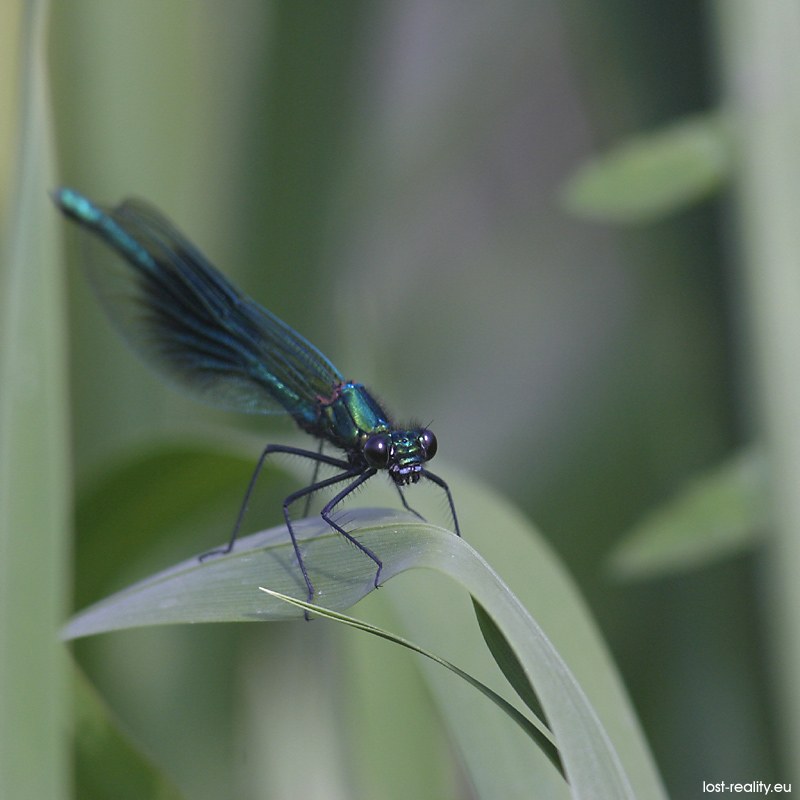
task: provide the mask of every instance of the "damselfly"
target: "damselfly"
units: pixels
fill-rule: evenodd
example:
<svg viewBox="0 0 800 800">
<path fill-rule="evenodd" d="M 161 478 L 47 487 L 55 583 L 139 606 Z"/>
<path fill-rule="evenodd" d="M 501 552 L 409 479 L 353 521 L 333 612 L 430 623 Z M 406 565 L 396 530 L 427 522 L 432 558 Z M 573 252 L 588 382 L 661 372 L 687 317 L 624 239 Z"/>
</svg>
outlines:
<svg viewBox="0 0 800 800">
<path fill-rule="evenodd" d="M 424 466 L 437 452 L 437 439 L 427 427 L 400 429 L 363 385 L 345 379 L 326 357 L 285 323 L 235 288 L 170 222 L 148 204 L 130 199 L 113 208 L 100 207 L 73 189 L 63 188 L 53 194 L 60 211 L 105 242 L 121 258 L 118 270 L 105 265 L 90 265 L 93 281 L 106 311 L 127 342 L 159 373 L 200 399 L 220 407 L 249 413 L 264 414 L 282 411 L 291 415 L 300 428 L 321 441 L 318 451 L 273 444 L 266 446 L 259 458 L 227 546 L 211 553 L 228 553 L 234 546 L 255 482 L 267 456 L 275 452 L 296 455 L 339 470 L 335 476 L 313 482 L 288 496 L 283 503 L 285 521 L 311 602 L 314 592 L 289 515 L 290 505 L 321 490 L 345 484 L 320 510 L 322 519 L 371 559 L 376 565 L 374 584 L 378 587 L 383 564 L 378 556 L 333 519 L 332 512 L 344 499 L 380 471 L 386 471 L 397 488 L 404 506 L 411 512 L 402 488 L 424 478 L 439 486 L 446 494 L 456 534 L 460 535 L 454 504 L 447 484 Z M 344 453 L 340 458 L 326 455 L 321 448 L 327 442 Z"/>
</svg>

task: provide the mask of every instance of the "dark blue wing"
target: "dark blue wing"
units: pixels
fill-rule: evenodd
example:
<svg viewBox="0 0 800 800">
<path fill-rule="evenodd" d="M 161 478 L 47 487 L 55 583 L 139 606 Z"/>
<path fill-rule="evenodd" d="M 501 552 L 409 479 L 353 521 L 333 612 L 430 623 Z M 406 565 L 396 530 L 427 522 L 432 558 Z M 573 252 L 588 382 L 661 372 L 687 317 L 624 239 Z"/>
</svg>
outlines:
<svg viewBox="0 0 800 800">
<path fill-rule="evenodd" d="M 284 409 L 302 423 L 314 423 L 317 396 L 330 397 L 332 387 L 343 380 L 336 368 L 314 347 L 266 309 L 238 291 L 210 262 L 157 211 L 141 201 L 127 200 L 113 209 L 100 208 L 72 189 L 61 189 L 53 196 L 62 212 L 102 239 L 120 258 L 92 258 L 89 265 L 92 281 L 109 316 L 131 347 L 162 375 L 199 398 L 216 406 L 251 413 L 273 413 Z"/>
</svg>

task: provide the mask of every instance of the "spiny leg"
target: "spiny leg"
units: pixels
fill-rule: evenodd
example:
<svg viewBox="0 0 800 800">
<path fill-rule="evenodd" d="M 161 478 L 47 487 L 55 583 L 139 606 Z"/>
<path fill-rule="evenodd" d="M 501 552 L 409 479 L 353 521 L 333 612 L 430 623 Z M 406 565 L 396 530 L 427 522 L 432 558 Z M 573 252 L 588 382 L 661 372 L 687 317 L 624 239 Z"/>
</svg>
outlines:
<svg viewBox="0 0 800 800">
<path fill-rule="evenodd" d="M 455 528 L 456 535 L 461 536 L 457 517 L 455 507 L 450 490 L 445 481 L 438 476 L 426 470 L 422 470 L 422 475 L 442 488 L 446 494 Z"/>
<path fill-rule="evenodd" d="M 270 444 L 263 451 L 258 461 L 248 486 L 236 520 L 230 540 L 227 545 L 207 552 L 199 556 L 200 562 L 209 556 L 227 554 L 232 550 L 239 533 L 247 507 L 260 472 L 268 455 L 275 453 L 282 453 L 304 457 L 320 463 L 324 463 L 345 470 L 350 470 L 350 463 L 328 456 L 321 453 L 283 445 Z"/>
<path fill-rule="evenodd" d="M 312 472 L 311 484 L 316 484 L 318 477 L 320 464 L 321 462 L 317 459 L 315 462 L 313 473 Z M 313 493 L 309 493 L 306 500 L 305 507 L 303 511 L 303 516 L 304 518 L 308 516 L 311 502 L 313 497 Z M 324 443 L 324 439 L 320 439 L 320 444 L 317 453 L 322 456 L 323 453 Z"/>
<path fill-rule="evenodd" d="M 307 572 L 293 528 L 289 512 L 289 506 L 296 501 L 306 495 L 343 481 L 348 480 L 359 475 L 359 470 L 352 468 L 341 474 L 308 486 L 290 495 L 284 500 L 283 507 L 285 520 L 296 556 L 308 590 L 308 601 L 313 602 L 314 590 Z M 307 610 L 304 618 L 309 619 Z M 332 524 L 329 520 L 325 519 L 328 524 Z"/>
<path fill-rule="evenodd" d="M 377 468 L 369 468 L 360 475 L 325 505 L 321 512 L 321 516 L 326 522 L 377 564 L 377 570 L 374 583 L 376 589 L 379 585 L 379 578 L 383 565 L 380 559 L 368 548 L 356 539 L 330 517 L 332 510 L 347 496 L 377 473 Z"/>
<path fill-rule="evenodd" d="M 400 497 L 403 505 L 406 510 L 418 517 L 421 521 L 426 521 L 422 515 L 409 505 L 407 501 L 400 485 L 395 483 L 395 487 L 396 487 Z"/>
</svg>

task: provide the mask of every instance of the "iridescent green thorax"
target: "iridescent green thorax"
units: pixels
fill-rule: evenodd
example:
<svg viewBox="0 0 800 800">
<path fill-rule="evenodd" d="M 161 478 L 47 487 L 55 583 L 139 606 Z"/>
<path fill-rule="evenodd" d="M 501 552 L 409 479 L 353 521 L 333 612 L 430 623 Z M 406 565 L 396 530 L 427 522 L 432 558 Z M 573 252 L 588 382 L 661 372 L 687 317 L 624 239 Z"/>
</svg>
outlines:
<svg viewBox="0 0 800 800">
<path fill-rule="evenodd" d="M 394 481 L 399 484 L 415 483 L 419 480 L 423 463 L 433 456 L 435 449 L 430 432 L 425 429 L 396 430 L 381 407 L 362 384 L 347 382 L 337 385 L 332 396 L 328 398 L 318 398 L 318 422 L 314 433 L 346 451 L 350 464 L 369 466 L 388 470 Z"/>
<path fill-rule="evenodd" d="M 336 446 L 350 453 L 361 449 L 366 438 L 374 433 L 389 432 L 392 427 L 386 414 L 362 384 L 346 382 L 336 386 L 333 395 L 328 398 L 318 398 L 319 404 L 318 410 L 319 428 L 317 435 L 322 435 Z"/>
</svg>

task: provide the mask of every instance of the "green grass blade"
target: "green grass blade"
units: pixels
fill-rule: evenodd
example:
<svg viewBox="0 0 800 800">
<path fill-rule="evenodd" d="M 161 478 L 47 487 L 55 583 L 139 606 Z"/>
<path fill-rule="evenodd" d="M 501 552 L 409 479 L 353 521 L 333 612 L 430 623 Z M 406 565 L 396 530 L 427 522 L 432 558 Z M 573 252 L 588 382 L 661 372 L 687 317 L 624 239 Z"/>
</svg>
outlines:
<svg viewBox="0 0 800 800">
<path fill-rule="evenodd" d="M 562 755 L 563 762 L 575 797 L 629 798 L 634 796 L 611 742 L 577 682 L 538 625 L 485 561 L 463 540 L 442 529 L 416 521 L 403 514 L 362 509 L 347 512 L 348 522 L 357 524 L 359 539 L 382 556 L 384 581 L 412 567 L 428 567 L 449 575 L 468 589 L 503 632 L 540 697 Z M 254 588 L 262 584 L 283 595 L 304 599 L 305 588 L 284 528 L 277 528 L 244 538 L 232 553 L 200 563 L 196 558 L 158 574 L 83 611 L 68 624 L 64 634 L 68 638 L 133 626 L 182 622 L 294 619 L 302 613 L 276 598 L 261 594 Z M 297 533 L 317 596 L 329 609 L 340 610 L 348 607 L 373 589 L 374 565 L 354 552 L 351 546 L 319 519 L 307 519 L 297 524 Z"/>
<path fill-rule="evenodd" d="M 285 526 L 281 526 L 239 539 L 232 553 L 201 560 L 195 556 L 103 600 L 74 616 L 63 632 L 65 638 L 75 638 L 124 628 L 148 625 L 204 622 L 273 621 L 303 617 L 297 610 L 274 598 L 270 600 L 256 590 L 258 585 L 266 583 L 272 589 L 294 597 L 305 598 L 306 590 Z M 295 523 L 296 535 L 303 549 L 307 568 L 319 596 L 330 608 L 342 609 L 354 604 L 374 588 L 375 569 L 370 559 L 358 557 L 351 545 L 319 518 L 311 518 Z M 406 514 L 368 510 L 348 511 L 348 520 L 358 522 L 360 540 L 379 548 L 385 559 L 385 579 L 405 568 L 412 559 L 401 552 L 420 525 L 409 522 Z"/>
<path fill-rule="evenodd" d="M 780 754 L 788 779 L 800 780 L 800 588 L 800 568 L 800 405 L 800 297 L 796 289 L 798 255 L 800 251 L 800 159 L 798 155 L 798 130 L 800 126 L 800 62 L 795 45 L 800 34 L 797 7 L 791 3 L 717 2 L 711 4 L 721 97 L 736 126 L 736 167 L 731 230 L 736 230 L 736 259 L 742 318 L 747 321 L 748 339 L 744 348 L 750 360 L 742 369 L 749 375 L 754 406 L 754 426 L 762 433 L 770 471 L 770 506 L 773 527 L 760 574 L 759 599 L 763 598 L 764 625 L 774 684 L 770 689 L 778 715 Z M 743 90 L 743 76 L 751 76 Z"/>
<path fill-rule="evenodd" d="M 581 685 L 610 736 L 639 800 L 663 800 L 666 796 L 653 759 L 607 649 L 576 586 L 544 538 L 503 497 L 482 485 L 459 478 L 451 467 L 440 471 L 446 474 L 457 503 L 465 538 L 482 554 L 540 624 Z M 422 570 L 412 570 L 388 585 L 380 594 L 401 621 L 404 634 L 423 645 L 434 646 L 444 656 L 483 680 L 487 672 L 474 662 L 477 650 L 481 649 L 490 668 L 495 666 L 483 648 L 475 648 L 463 633 L 476 625 L 473 605 Z M 507 776 L 500 797 L 528 797 L 514 778 L 527 764 L 525 753 L 515 749 L 502 726 L 480 716 L 463 693 L 450 695 L 433 668 L 426 671 L 428 681 L 436 687 L 435 695 L 461 748 L 479 767 L 469 766 L 475 783 L 485 782 L 484 794 L 490 797 L 497 772 Z M 560 796 L 544 771 L 537 776 L 542 796 Z M 531 680 L 552 724 L 540 686 Z M 501 626 L 507 639 L 509 630 Z M 437 614 L 428 613 L 433 606 Z"/>
<path fill-rule="evenodd" d="M 543 540 L 505 500 L 446 469 L 468 540 L 485 553 L 544 628 L 577 677 L 613 741 L 638 796 L 655 800 L 665 797 L 651 757 L 609 656 L 572 582 Z M 237 619 L 292 618 L 284 602 L 270 608 L 267 596 L 254 590 L 259 584 L 305 600 L 305 590 L 284 528 L 242 539 L 230 556 L 199 564 L 195 557 L 83 612 L 72 620 L 66 634 L 76 636 L 133 625 Z M 561 797 L 563 782 L 544 756 L 533 768 L 529 749 L 513 723 L 505 724 L 476 692 L 456 689 L 462 682 L 445 679 L 449 674 L 423 662 L 423 671 L 437 706 L 458 743 L 479 796 L 526 797 L 533 769 L 536 782 L 544 796 Z M 485 648 L 475 647 L 475 611 L 463 593 L 441 590 L 451 585 L 424 571 L 410 570 L 368 598 L 386 609 L 381 618 L 382 627 L 400 626 L 405 634 L 492 686 L 494 663 Z M 305 557 L 322 604 L 339 611 L 372 591 L 373 564 L 315 519 L 299 522 Z M 192 467 L 190 449 L 178 447 L 173 455 L 160 449 L 117 469 L 118 476 L 132 476 L 126 520 L 106 514 L 102 518 L 135 536 L 137 525 L 158 527 L 159 535 L 144 533 L 146 540 L 166 536 L 164 510 L 150 513 L 144 504 L 164 505 L 164 498 L 151 488 L 163 477 L 198 475 L 212 454 L 198 451 L 198 463 Z M 386 565 L 384 578 L 413 564 L 428 526 L 400 513 L 347 509 L 342 517 L 375 547 Z M 187 525 L 198 496 L 190 481 L 171 479 L 167 505 L 183 508 L 181 529 Z M 362 496 L 378 502 L 397 502 L 391 486 L 378 481 Z M 101 510 L 109 496 L 99 489 L 91 493 Z M 244 471 L 251 459 L 233 460 L 235 471 Z M 232 458 L 230 448 L 219 449 L 222 465 Z M 213 494 L 213 483 L 206 476 L 204 494 Z M 96 535 L 114 537 L 115 530 L 98 531 Z M 222 528 L 226 530 L 230 519 L 223 513 Z M 443 541 L 450 543 L 456 539 L 449 533 Z M 235 491 L 231 515 L 240 492 Z"/>
<path fill-rule="evenodd" d="M 70 513 L 69 404 L 66 377 L 64 290 L 55 220 L 46 191 L 53 185 L 54 165 L 48 102 L 45 52 L 47 2 L 30 2 L 25 9 L 21 98 L 21 122 L 17 135 L 17 184 L 9 226 L 3 244 L 0 284 L 0 798 L 66 798 L 70 790 L 67 755 L 63 733 L 67 726 L 66 680 L 56 632 L 65 612 L 67 593 L 68 538 Z"/>
<path fill-rule="evenodd" d="M 546 541 L 517 510 L 501 496 L 482 485 L 465 480 L 447 465 L 439 471 L 447 476 L 458 507 L 465 538 L 483 555 L 539 623 L 580 683 L 613 743 L 639 800 L 663 800 L 666 796 L 648 747 L 606 647 L 577 588 Z M 486 648 L 477 648 L 466 632 L 475 629 L 474 605 L 452 587 L 421 570 L 411 570 L 387 585 L 379 594 L 400 621 L 404 635 L 436 651 L 493 686 L 488 670 L 496 668 Z M 530 768 L 530 755 L 515 746 L 509 725 L 503 725 L 499 714 L 485 714 L 461 691 L 440 670 L 421 664 L 439 706 L 468 761 L 470 773 L 482 797 L 527 798 L 531 791 L 516 778 Z M 542 796 L 559 797 L 558 786 L 549 779 L 558 777 L 544 760 L 536 783 Z M 553 722 L 540 685 L 531 679 L 549 720 Z M 499 626 L 512 646 L 506 626 Z M 498 789 L 498 773 L 503 781 Z"/>
<path fill-rule="evenodd" d="M 495 661 L 511 685 L 535 716 L 549 729 L 544 712 L 538 698 L 525 673 L 524 669 L 510 645 L 492 619 L 480 605 L 473 600 L 476 618 L 483 637 Z"/>
<path fill-rule="evenodd" d="M 418 553 L 413 565 L 433 569 L 448 575 L 465 587 L 501 630 L 518 658 L 538 696 L 551 727 L 575 798 L 634 798 L 634 793 L 616 752 L 596 713 L 569 669 L 540 627 L 487 563 L 468 545 L 460 540 L 437 531 L 435 544 Z"/>
<path fill-rule="evenodd" d="M 540 728 L 546 727 L 542 721 L 538 720 L 539 727 L 523 715 L 503 698 L 487 686 L 448 661 L 402 637 L 358 619 L 272 591 L 263 587 L 258 587 L 264 592 L 301 609 L 371 634 L 407 648 L 422 655 L 457 675 L 493 702 L 517 724 L 542 750 L 563 776 L 563 770 L 557 749 L 549 735 Z"/>
</svg>

